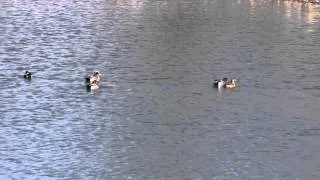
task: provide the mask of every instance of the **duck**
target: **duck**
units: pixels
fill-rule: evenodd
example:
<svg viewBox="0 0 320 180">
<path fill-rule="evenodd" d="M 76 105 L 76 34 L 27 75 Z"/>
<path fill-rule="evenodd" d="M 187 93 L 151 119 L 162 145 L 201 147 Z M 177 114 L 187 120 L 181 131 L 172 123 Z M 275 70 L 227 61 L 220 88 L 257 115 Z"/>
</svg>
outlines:
<svg viewBox="0 0 320 180">
<path fill-rule="evenodd" d="M 93 80 L 93 81 L 87 84 L 86 83 L 87 90 L 95 90 L 99 89 L 99 86 L 97 81 L 95 80 Z"/>
<path fill-rule="evenodd" d="M 96 82 L 98 85 L 101 79 L 100 73 L 98 71 L 94 71 L 92 75 L 87 75 L 85 78 L 85 80 L 86 84 L 91 83 L 94 81 L 96 81 Z"/>
<path fill-rule="evenodd" d="M 214 80 L 213 85 L 214 88 L 218 88 L 219 89 L 223 87 L 223 81 L 219 80 Z"/>
<path fill-rule="evenodd" d="M 239 87 L 236 83 L 236 79 L 231 79 L 231 81 L 226 84 L 226 88 L 234 88 Z"/>
<path fill-rule="evenodd" d="M 228 78 L 224 78 L 222 79 L 218 79 L 214 80 L 213 85 L 214 88 L 219 88 L 217 89 L 225 88 L 228 80 Z"/>
<path fill-rule="evenodd" d="M 26 79 L 31 80 L 33 76 L 31 75 L 34 74 L 28 71 L 25 71 L 25 73 L 23 77 Z"/>
</svg>

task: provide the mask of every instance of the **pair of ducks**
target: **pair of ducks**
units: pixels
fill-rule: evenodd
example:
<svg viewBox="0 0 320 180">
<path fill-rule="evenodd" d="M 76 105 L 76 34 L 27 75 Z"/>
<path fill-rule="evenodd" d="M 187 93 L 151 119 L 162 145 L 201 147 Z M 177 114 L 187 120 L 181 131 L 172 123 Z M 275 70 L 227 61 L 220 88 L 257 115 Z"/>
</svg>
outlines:
<svg viewBox="0 0 320 180">
<path fill-rule="evenodd" d="M 99 89 L 99 85 L 101 78 L 100 73 L 96 71 L 97 72 L 95 72 L 91 75 L 89 75 L 85 77 L 85 81 L 87 89 L 88 90 L 95 90 Z"/>
<path fill-rule="evenodd" d="M 236 79 L 234 79 L 228 80 L 228 78 L 224 78 L 219 80 L 214 80 L 213 85 L 214 88 L 219 88 L 217 89 L 224 88 L 234 88 L 239 87 L 236 82 Z"/>
<path fill-rule="evenodd" d="M 22 76 L 26 79 L 31 80 L 33 77 L 33 73 L 29 72 L 30 71 L 25 71 L 25 74 Z"/>
</svg>

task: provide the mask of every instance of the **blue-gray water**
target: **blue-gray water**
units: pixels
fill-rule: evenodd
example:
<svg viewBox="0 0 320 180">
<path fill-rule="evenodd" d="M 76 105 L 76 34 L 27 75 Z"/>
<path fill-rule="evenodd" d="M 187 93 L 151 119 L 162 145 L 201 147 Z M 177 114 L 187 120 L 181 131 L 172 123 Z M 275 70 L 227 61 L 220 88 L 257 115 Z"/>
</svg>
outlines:
<svg viewBox="0 0 320 180">
<path fill-rule="evenodd" d="M 64 0 L 27 0 L 21 1 L 1 0 L 0 8 L 0 179 L 188 179 L 196 180 L 249 179 L 265 179 L 294 180 L 320 179 L 320 8 L 311 5 L 278 1 L 216 0 Z M 84 86 L 84 75 L 99 70 L 103 77 L 100 92 L 87 92 Z M 233 77 L 239 79 L 241 88 L 218 91 L 212 88 L 213 79 L 222 77 Z M 33 81 L 27 81 L 20 77 L 26 69 L 36 73 Z"/>
</svg>

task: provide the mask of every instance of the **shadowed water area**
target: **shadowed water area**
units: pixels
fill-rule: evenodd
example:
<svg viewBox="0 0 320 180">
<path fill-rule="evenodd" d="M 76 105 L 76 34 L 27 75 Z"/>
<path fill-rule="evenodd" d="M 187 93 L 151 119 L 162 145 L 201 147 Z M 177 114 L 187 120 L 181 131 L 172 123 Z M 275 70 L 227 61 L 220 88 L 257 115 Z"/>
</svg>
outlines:
<svg viewBox="0 0 320 180">
<path fill-rule="evenodd" d="M 255 179 L 303 180 L 320 178 L 320 7 L 304 4 L 279 1 L 216 0 L 77 0 L 73 1 L 33 0 L 16 1 L 1 0 L 0 8 L 0 179 L 190 179 L 194 180 Z M 84 76 L 97 70 L 103 75 L 100 91 L 87 92 L 84 83 Z M 218 90 L 212 88 L 212 80 L 223 77 L 238 78 L 241 88 Z M 26 69 L 34 72 L 34 79 L 29 82 L 21 77 Z"/>
</svg>

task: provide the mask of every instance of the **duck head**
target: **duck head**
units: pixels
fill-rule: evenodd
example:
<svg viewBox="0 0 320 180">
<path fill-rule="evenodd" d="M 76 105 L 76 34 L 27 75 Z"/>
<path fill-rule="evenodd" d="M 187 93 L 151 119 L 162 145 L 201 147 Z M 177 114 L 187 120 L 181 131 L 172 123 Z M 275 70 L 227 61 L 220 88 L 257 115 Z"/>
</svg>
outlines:
<svg viewBox="0 0 320 180">
<path fill-rule="evenodd" d="M 222 78 L 222 80 L 221 81 L 225 83 L 229 82 L 228 81 L 228 78 Z"/>
<path fill-rule="evenodd" d="M 214 80 L 213 85 L 214 88 L 218 88 L 218 86 L 219 80 Z"/>
<path fill-rule="evenodd" d="M 95 71 L 91 77 L 91 81 L 96 80 L 98 84 L 99 81 L 100 82 L 101 79 L 100 74 L 98 71 Z"/>
</svg>

